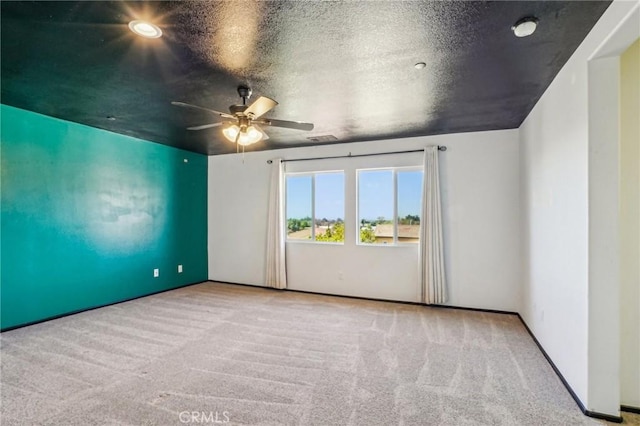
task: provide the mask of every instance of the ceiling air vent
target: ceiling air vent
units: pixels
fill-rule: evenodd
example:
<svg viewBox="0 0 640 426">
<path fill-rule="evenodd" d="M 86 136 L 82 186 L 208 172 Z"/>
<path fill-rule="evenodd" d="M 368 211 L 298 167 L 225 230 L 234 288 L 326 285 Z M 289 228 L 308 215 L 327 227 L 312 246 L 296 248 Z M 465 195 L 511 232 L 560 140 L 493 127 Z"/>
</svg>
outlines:
<svg viewBox="0 0 640 426">
<path fill-rule="evenodd" d="M 332 135 L 321 135 L 323 136 L 319 136 L 307 137 L 307 139 L 313 142 L 327 142 L 336 141 L 339 139 L 338 138 Z"/>
</svg>

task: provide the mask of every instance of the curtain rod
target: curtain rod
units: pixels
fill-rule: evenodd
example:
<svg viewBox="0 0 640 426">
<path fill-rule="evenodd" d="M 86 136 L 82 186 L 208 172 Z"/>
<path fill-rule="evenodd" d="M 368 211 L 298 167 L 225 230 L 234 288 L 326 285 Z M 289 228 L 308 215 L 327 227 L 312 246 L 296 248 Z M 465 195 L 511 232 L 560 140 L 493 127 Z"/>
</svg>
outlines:
<svg viewBox="0 0 640 426">
<path fill-rule="evenodd" d="M 417 149 L 415 150 L 398 151 L 390 152 L 373 153 L 365 154 L 360 154 L 352 155 L 350 152 L 348 155 L 336 156 L 320 157 L 308 158 L 290 159 L 288 160 L 284 159 L 280 162 L 293 162 L 300 161 L 321 160 L 326 159 L 349 158 L 361 157 L 383 155 L 396 154 L 409 153 L 424 152 L 424 149 Z M 438 151 L 446 151 L 448 147 L 444 146 L 438 146 Z M 273 160 L 267 160 L 267 164 L 272 164 Z"/>
</svg>

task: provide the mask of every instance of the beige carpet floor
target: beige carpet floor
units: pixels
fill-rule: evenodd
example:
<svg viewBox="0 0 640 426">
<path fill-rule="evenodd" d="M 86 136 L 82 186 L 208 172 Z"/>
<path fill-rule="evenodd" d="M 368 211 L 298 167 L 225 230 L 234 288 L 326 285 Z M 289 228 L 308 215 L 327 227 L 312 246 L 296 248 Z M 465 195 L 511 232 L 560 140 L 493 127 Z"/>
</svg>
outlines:
<svg viewBox="0 0 640 426">
<path fill-rule="evenodd" d="M 623 412 L 622 411 L 621 416 L 623 419 L 623 423 L 624 425 L 633 426 L 640 426 L 640 414 L 638 414 L 627 412 Z M 607 422 L 603 422 L 607 425 L 620 425 L 620 423 Z"/>
<path fill-rule="evenodd" d="M 1 337 L 1 425 L 179 425 L 183 424 L 320 425 L 582 425 L 602 423 L 583 416 L 516 316 L 305 294 L 214 283 L 204 283 L 3 333 Z"/>
</svg>

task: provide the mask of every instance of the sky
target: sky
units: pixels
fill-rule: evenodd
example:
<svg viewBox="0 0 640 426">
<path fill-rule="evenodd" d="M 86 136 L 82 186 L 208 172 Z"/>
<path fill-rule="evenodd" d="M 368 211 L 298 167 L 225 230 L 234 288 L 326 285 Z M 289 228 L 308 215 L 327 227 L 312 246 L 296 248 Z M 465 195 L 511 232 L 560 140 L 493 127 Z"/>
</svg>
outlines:
<svg viewBox="0 0 640 426">
<path fill-rule="evenodd" d="M 320 219 L 326 218 L 330 220 L 339 218 L 344 219 L 344 173 L 320 173 L 316 175 L 315 189 L 316 199 L 315 205 L 316 209 L 315 218 Z M 287 210 L 287 218 L 296 218 L 311 217 L 312 202 L 311 198 L 312 176 L 308 175 L 298 176 L 287 176 L 287 198 L 286 202 Z"/>
<path fill-rule="evenodd" d="M 381 216 L 391 220 L 393 214 L 393 172 L 389 170 L 364 170 L 359 172 L 358 185 L 360 219 L 376 219 Z M 317 173 L 315 185 L 316 201 L 316 220 L 325 218 L 332 220 L 339 218 L 344 219 L 344 173 Z M 312 175 L 288 175 L 287 180 L 287 195 L 286 200 L 287 218 L 296 218 L 311 217 L 312 202 L 311 197 Z M 400 218 L 408 215 L 420 215 L 420 209 L 422 189 L 422 171 L 398 171 L 398 214 Z"/>
</svg>

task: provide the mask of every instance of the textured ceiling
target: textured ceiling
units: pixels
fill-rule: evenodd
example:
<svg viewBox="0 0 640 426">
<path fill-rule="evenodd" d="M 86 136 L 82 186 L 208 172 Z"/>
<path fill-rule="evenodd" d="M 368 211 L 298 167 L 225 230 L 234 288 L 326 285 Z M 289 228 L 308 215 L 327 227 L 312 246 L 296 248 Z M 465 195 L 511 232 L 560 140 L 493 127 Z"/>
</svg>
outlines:
<svg viewBox="0 0 640 426">
<path fill-rule="evenodd" d="M 235 146 L 223 137 L 219 128 L 191 132 L 185 128 L 217 121 L 213 114 L 171 106 L 170 101 L 182 101 L 226 112 L 229 105 L 238 103 L 237 85 L 248 84 L 253 90 L 253 99 L 267 95 L 280 103 L 264 117 L 315 123 L 312 132 L 266 127 L 270 139 L 248 147 L 248 151 L 320 144 L 307 138 L 332 135 L 335 143 L 518 127 L 568 58 L 611 2 L 598 1 L 400 2 L 252 2 L 248 1 L 210 2 L 1 2 L 1 97 L 2 103 L 103 129 L 206 154 L 235 153 Z M 160 39 L 144 39 L 131 33 L 127 25 L 131 19 L 147 19 L 159 25 L 165 34 Z M 516 38 L 509 27 L 525 15 L 539 18 L 538 30 L 529 38 Z M 427 63 L 423 70 L 413 68 L 418 61 Z"/>
</svg>

